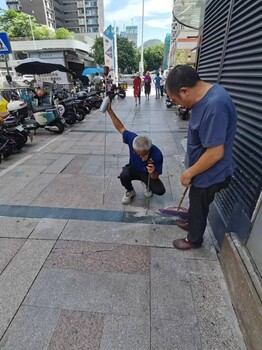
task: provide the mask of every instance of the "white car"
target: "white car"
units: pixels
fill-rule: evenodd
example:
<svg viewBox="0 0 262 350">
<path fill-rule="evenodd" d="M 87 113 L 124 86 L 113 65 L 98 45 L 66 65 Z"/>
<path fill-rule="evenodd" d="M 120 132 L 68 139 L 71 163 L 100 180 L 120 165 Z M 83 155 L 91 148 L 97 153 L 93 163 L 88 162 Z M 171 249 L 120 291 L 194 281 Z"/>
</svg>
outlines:
<svg viewBox="0 0 262 350">
<path fill-rule="evenodd" d="M 23 82 L 25 83 L 29 83 L 33 81 L 34 79 L 35 81 L 35 79 L 34 75 L 23 75 Z"/>
</svg>

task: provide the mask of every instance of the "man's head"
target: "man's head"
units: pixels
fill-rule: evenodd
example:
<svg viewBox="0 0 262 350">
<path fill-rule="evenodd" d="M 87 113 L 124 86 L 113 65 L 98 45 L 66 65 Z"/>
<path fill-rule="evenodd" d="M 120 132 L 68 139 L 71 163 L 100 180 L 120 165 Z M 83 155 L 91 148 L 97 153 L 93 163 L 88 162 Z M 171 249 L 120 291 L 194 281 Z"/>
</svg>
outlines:
<svg viewBox="0 0 262 350">
<path fill-rule="evenodd" d="M 190 66 L 186 65 L 178 65 L 171 70 L 168 75 L 166 82 L 166 88 L 168 95 L 176 104 L 185 106 L 186 107 L 191 108 L 195 101 L 195 87 L 201 80 L 198 74 L 195 69 Z"/>
<path fill-rule="evenodd" d="M 144 135 L 139 135 L 134 138 L 133 143 L 132 145 L 135 152 L 143 161 L 147 160 L 150 153 L 150 151 L 152 147 L 152 142 L 150 138 L 148 136 Z"/>
<path fill-rule="evenodd" d="M 97 76 L 99 76 L 99 73 L 97 72 L 94 74 Z"/>
</svg>

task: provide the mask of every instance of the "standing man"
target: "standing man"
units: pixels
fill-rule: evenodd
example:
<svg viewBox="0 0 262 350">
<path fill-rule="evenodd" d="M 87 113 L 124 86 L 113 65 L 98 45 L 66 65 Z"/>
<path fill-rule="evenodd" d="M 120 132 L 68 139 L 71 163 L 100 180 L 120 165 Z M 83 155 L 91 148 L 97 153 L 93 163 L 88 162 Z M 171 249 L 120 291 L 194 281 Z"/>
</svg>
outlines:
<svg viewBox="0 0 262 350">
<path fill-rule="evenodd" d="M 102 80 L 103 80 L 101 76 L 100 76 L 98 72 L 96 72 L 93 81 L 95 85 L 95 90 L 98 91 L 101 89 L 102 85 Z"/>
<path fill-rule="evenodd" d="M 159 71 L 154 79 L 156 93 L 156 97 L 154 98 L 159 99 L 160 97 L 161 83 L 162 79 L 159 75 Z"/>
<path fill-rule="evenodd" d="M 144 135 L 138 135 L 125 129 L 125 128 L 112 109 L 110 102 L 107 108 L 107 110 L 115 127 L 123 136 L 123 142 L 129 146 L 129 163 L 123 167 L 122 171 L 119 177 L 122 185 L 126 188 L 126 193 L 122 199 L 122 204 L 130 204 L 136 194 L 132 184 L 132 180 L 140 180 L 144 188 L 144 193 L 145 197 L 150 198 L 153 194 L 162 195 L 165 193 L 165 188 L 162 182 L 159 178 L 162 172 L 163 158 L 161 151 L 154 145 L 153 146 L 150 138 Z"/>
<path fill-rule="evenodd" d="M 188 130 L 187 151 L 189 166 L 183 173 L 180 178 L 181 184 L 186 187 L 190 187 L 189 196 L 189 215 L 188 222 L 179 220 L 178 226 L 188 231 L 187 237 L 183 239 L 177 239 L 173 241 L 174 248 L 183 250 L 201 247 L 209 210 L 209 206 L 213 201 L 216 193 L 223 189 L 227 188 L 230 182 L 234 167 L 232 155 L 232 149 L 234 138 L 236 132 L 237 118 L 236 110 L 232 100 L 226 91 L 222 86 L 205 82 L 201 80 L 198 74 L 192 67 L 185 65 L 179 65 L 172 69 L 169 74 L 166 81 L 166 89 L 169 96 L 176 103 L 192 109 Z"/>
</svg>

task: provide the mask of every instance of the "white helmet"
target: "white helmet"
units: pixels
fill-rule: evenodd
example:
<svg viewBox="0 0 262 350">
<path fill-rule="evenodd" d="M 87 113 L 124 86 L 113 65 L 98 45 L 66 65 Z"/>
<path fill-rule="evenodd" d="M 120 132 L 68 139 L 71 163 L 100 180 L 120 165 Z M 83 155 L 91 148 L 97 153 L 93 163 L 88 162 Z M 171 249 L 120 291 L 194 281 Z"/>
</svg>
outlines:
<svg viewBox="0 0 262 350">
<path fill-rule="evenodd" d="M 7 105 L 7 109 L 9 112 L 13 112 L 24 108 L 28 106 L 27 105 L 24 101 L 20 100 L 13 100 L 15 101 L 10 101 Z"/>
</svg>

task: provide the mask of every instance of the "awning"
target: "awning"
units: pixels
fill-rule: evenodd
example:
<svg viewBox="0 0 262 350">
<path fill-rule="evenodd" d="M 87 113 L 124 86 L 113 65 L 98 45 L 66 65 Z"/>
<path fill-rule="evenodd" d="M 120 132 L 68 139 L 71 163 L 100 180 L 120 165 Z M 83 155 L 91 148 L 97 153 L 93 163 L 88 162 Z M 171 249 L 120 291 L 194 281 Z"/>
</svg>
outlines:
<svg viewBox="0 0 262 350">
<path fill-rule="evenodd" d="M 85 68 L 83 72 L 82 73 L 83 76 L 91 74 L 100 73 L 104 73 L 104 69 L 102 68 L 90 67 L 92 68 Z"/>
</svg>

